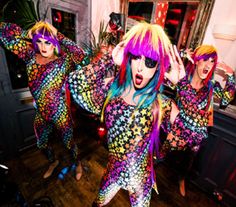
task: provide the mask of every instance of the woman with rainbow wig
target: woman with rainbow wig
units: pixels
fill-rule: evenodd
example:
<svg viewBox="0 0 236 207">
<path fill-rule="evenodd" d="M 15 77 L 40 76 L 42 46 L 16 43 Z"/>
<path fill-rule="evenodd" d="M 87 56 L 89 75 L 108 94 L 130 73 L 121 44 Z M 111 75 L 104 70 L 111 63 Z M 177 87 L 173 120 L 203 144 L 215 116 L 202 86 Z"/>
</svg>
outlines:
<svg viewBox="0 0 236 207">
<path fill-rule="evenodd" d="M 71 117 L 69 107 L 66 101 L 65 93 L 63 89 L 67 79 L 68 74 L 74 69 L 76 65 L 81 64 L 85 56 L 82 50 L 72 41 L 60 33 L 50 24 L 41 20 L 33 26 L 28 32 L 23 30 L 15 24 L 0 22 L 0 42 L 9 50 L 25 61 L 28 78 L 28 85 L 31 93 L 35 101 L 36 114 L 34 122 L 34 127 L 37 140 L 37 145 L 46 155 L 50 163 L 49 167 L 43 176 L 44 178 L 48 178 L 53 172 L 59 162 L 55 157 L 52 149 L 49 143 L 49 136 L 53 134 L 53 129 L 56 129 L 65 146 L 71 152 L 71 164 L 75 166 L 76 172 L 75 178 L 79 180 L 82 173 L 82 169 L 78 157 L 78 149 L 73 137 L 73 126 Z M 66 49 L 62 52 L 61 50 L 61 46 Z"/>
<path fill-rule="evenodd" d="M 113 60 L 110 54 L 104 53 L 103 57 L 80 70 L 71 73 L 69 77 L 69 88 L 76 102 L 85 109 L 93 113 L 100 115 L 108 131 L 107 135 L 108 153 L 108 163 L 102 179 L 98 195 L 93 205 L 96 206 L 104 206 L 112 199 L 121 188 L 128 191 L 132 207 L 148 207 L 150 203 L 152 189 L 157 190 L 153 165 L 153 155 L 158 153 L 158 148 L 159 128 L 162 122 L 173 122 L 178 111 L 173 102 L 161 93 L 162 85 L 165 73 L 169 66 L 169 52 L 170 42 L 167 36 L 163 30 L 159 25 L 144 23 L 138 23 L 129 30 L 124 36 L 122 41 L 113 51 Z M 106 79 L 106 73 L 110 70 L 115 70 L 117 66 L 120 67 L 117 77 Z"/>
<path fill-rule="evenodd" d="M 182 196 L 185 196 L 185 178 L 191 167 L 194 158 L 202 143 L 208 136 L 208 126 L 212 126 L 213 122 L 213 95 L 215 94 L 221 100 L 220 105 L 227 106 L 231 100 L 233 100 L 235 92 L 235 78 L 233 69 L 223 64 L 217 64 L 218 57 L 217 52 L 215 47 L 210 45 L 201 45 L 195 49 L 192 55 L 188 54 L 190 60 L 186 67 L 186 72 L 181 61 L 179 62 L 175 60 L 180 58 L 176 48 L 171 50 L 171 58 L 172 70 L 164 75 L 171 81 L 177 92 L 177 104 L 179 109 L 179 113 L 171 130 L 163 144 L 161 152 L 162 156 L 168 151 L 172 151 L 172 153 L 178 161 L 179 165 L 179 189 Z M 227 79 L 226 84 L 224 88 L 221 87 L 220 83 L 213 79 L 216 66 L 219 70 L 221 65 L 226 69 Z M 179 135 L 180 131 L 185 132 L 181 136 Z"/>
</svg>

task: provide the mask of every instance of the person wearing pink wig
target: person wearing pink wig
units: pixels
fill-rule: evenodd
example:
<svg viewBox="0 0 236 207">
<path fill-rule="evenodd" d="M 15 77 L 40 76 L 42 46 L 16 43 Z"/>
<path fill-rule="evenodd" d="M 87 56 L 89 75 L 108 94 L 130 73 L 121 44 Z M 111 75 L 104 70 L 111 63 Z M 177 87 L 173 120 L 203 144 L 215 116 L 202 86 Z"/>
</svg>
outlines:
<svg viewBox="0 0 236 207">
<path fill-rule="evenodd" d="M 227 79 L 225 87 L 221 87 L 220 83 L 214 80 L 214 73 L 218 64 L 218 57 L 216 48 L 211 45 L 202 45 L 197 47 L 192 54 L 187 54 L 189 61 L 185 69 L 177 51 L 176 47 L 172 48 L 171 51 L 170 59 L 172 67 L 170 72 L 166 73 L 165 76 L 169 81 L 171 87 L 176 89 L 176 101 L 179 109 L 179 113 L 171 130 L 163 144 L 161 151 L 162 157 L 168 152 L 172 151 L 169 155 L 175 156 L 174 160 L 178 159 L 179 177 L 179 188 L 181 196 L 185 196 L 185 178 L 190 170 L 195 156 L 204 140 L 206 140 L 208 136 L 208 126 L 213 126 L 213 95 L 217 96 L 220 100 L 220 105 L 226 106 L 233 100 L 235 92 L 235 81 L 234 70 L 224 64 L 219 64 L 224 66 Z M 183 131 L 182 135 L 179 134 Z"/>
<path fill-rule="evenodd" d="M 123 37 L 122 42 L 118 44 L 112 53 L 113 59 L 109 53 L 104 53 L 102 57 L 81 69 L 71 73 L 68 80 L 70 91 L 75 101 L 86 110 L 101 116 L 101 120 L 105 125 L 107 129 L 108 163 L 102 178 L 98 194 L 92 206 L 104 206 L 108 204 L 121 188 L 128 191 L 131 205 L 133 207 L 141 206 L 146 207 L 150 205 L 151 194 L 153 189 L 157 192 L 153 162 L 153 156 L 158 154 L 159 130 L 161 124 L 165 122 L 172 123 L 179 112 L 173 101 L 162 94 L 162 87 L 165 73 L 169 67 L 169 49 L 171 45 L 169 39 L 161 27 L 156 24 L 149 24 L 143 22 L 133 26 Z M 120 69 L 115 77 L 106 78 L 107 72 L 116 70 L 116 66 Z"/>
</svg>

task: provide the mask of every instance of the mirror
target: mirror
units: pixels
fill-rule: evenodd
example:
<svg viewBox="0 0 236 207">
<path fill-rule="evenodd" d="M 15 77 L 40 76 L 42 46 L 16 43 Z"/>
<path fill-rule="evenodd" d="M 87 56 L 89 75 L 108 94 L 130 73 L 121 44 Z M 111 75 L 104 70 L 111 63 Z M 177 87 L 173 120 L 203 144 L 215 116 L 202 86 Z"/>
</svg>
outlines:
<svg viewBox="0 0 236 207">
<path fill-rule="evenodd" d="M 125 30 L 127 31 L 131 27 L 138 21 L 146 21 L 150 23 L 156 23 L 162 26 L 168 35 L 171 40 L 173 44 L 176 44 L 178 49 L 187 48 L 194 48 L 202 43 L 203 39 L 209 20 L 215 0 L 144 0 L 121 0 L 121 9 L 125 16 Z"/>
</svg>

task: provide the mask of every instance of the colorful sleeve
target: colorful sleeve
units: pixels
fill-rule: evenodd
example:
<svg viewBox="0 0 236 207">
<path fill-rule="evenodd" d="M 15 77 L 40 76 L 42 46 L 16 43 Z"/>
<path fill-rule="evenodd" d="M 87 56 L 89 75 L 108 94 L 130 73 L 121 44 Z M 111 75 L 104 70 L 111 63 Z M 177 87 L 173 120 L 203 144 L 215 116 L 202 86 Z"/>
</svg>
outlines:
<svg viewBox="0 0 236 207">
<path fill-rule="evenodd" d="M 167 135 L 166 139 L 163 144 L 162 147 L 162 152 L 167 152 L 171 150 L 183 150 L 186 148 L 187 144 L 187 140 L 188 136 L 191 137 L 191 131 L 186 128 L 184 124 L 180 114 L 178 114 L 174 122 L 171 126 L 170 131 Z"/>
<path fill-rule="evenodd" d="M 170 80 L 166 78 L 165 80 L 164 78 L 164 82 L 165 86 L 169 87 L 171 90 L 176 90 L 176 85 L 173 84 Z"/>
<path fill-rule="evenodd" d="M 168 133 L 170 131 L 171 125 L 170 120 L 170 116 L 171 106 L 172 100 L 163 95 L 159 96 L 159 103 L 160 107 L 158 108 L 160 108 L 159 113 L 159 118 L 158 122 L 164 131 L 164 132 Z"/>
<path fill-rule="evenodd" d="M 184 120 L 181 114 L 181 112 L 177 115 L 173 123 L 171 125 L 170 120 L 170 115 L 172 107 L 172 100 L 165 100 L 164 105 L 164 109 L 162 113 L 162 119 L 161 126 L 167 136 L 163 137 L 160 149 L 160 153 L 159 154 L 160 158 L 166 157 L 165 156 L 167 152 L 174 150 L 184 150 L 189 143 L 188 143 L 188 139 L 194 137 L 192 136 L 197 137 L 194 133 L 193 131 L 189 130 L 189 129 L 184 122 Z M 192 143 L 191 147 L 195 146 L 199 143 Z M 195 141 L 199 141 L 197 140 L 195 139 Z"/>
<path fill-rule="evenodd" d="M 166 138 L 162 146 L 162 154 L 164 154 L 169 151 L 176 150 L 185 150 L 187 146 L 191 148 L 192 150 L 197 151 L 199 148 L 202 141 L 202 140 L 206 139 L 208 134 L 207 129 L 207 127 L 195 127 L 195 122 L 194 124 L 192 120 L 186 121 L 184 118 L 184 114 L 180 112 L 176 117 L 173 123 L 170 127 Z"/>
<path fill-rule="evenodd" d="M 30 57 L 30 51 L 27 43 L 28 43 L 25 39 L 27 32 L 23 30 L 18 26 L 16 24 L 1 22 L 0 25 L 0 41 L 4 46 L 4 47 L 12 52 L 25 61 L 28 61 Z"/>
<path fill-rule="evenodd" d="M 107 93 L 109 87 L 104 85 L 104 81 L 107 71 L 112 70 L 116 67 L 111 57 L 108 53 L 103 55 L 100 59 L 93 62 L 79 70 L 73 71 L 75 72 L 70 73 L 68 82 L 69 84 L 69 89 L 75 102 L 85 109 L 92 113 L 99 114 L 101 112 Z"/>
<path fill-rule="evenodd" d="M 59 32 L 58 31 L 57 37 L 61 46 L 66 50 L 66 52 L 70 54 L 75 64 L 82 65 L 86 65 L 86 60 L 85 56 L 86 56 L 83 50 L 73 41 L 66 37 L 62 34 Z"/>
<path fill-rule="evenodd" d="M 172 106 L 172 99 L 166 98 L 164 96 L 164 100 L 162 97 L 161 100 L 162 101 L 159 101 L 160 106 L 159 115 L 159 121 L 157 121 L 161 124 L 160 126 L 162 130 L 160 132 L 160 143 L 158 155 L 159 159 L 163 159 L 170 150 L 170 145 L 166 137 L 171 132 L 172 128 L 172 126 L 176 123 L 171 124 L 170 121 L 170 117 Z"/>
<path fill-rule="evenodd" d="M 221 99 L 221 106 L 226 106 L 233 100 L 235 92 L 235 77 L 234 75 L 230 75 L 226 77 L 228 78 L 227 79 L 226 84 L 224 88 L 222 88 L 219 82 L 215 82 L 214 87 L 214 93 L 217 97 Z"/>
</svg>

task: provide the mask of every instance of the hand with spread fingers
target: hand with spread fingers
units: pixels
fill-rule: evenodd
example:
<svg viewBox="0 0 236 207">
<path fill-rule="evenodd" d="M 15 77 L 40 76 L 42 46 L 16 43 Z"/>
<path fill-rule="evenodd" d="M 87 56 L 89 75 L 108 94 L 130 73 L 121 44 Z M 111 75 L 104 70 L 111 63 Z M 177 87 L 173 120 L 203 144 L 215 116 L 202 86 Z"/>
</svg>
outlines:
<svg viewBox="0 0 236 207">
<path fill-rule="evenodd" d="M 170 71 L 165 73 L 165 77 L 171 81 L 174 85 L 178 83 L 179 80 L 183 78 L 186 74 L 185 72 L 185 68 L 180 56 L 175 45 L 171 45 L 169 49 L 170 53 L 169 54 L 171 68 Z"/>
<path fill-rule="evenodd" d="M 191 48 L 189 49 L 188 47 L 187 50 L 186 48 L 184 52 L 185 56 L 183 57 L 185 57 L 193 64 L 194 64 L 194 60 L 192 58 L 193 53 L 194 53 L 192 49 Z"/>
</svg>

